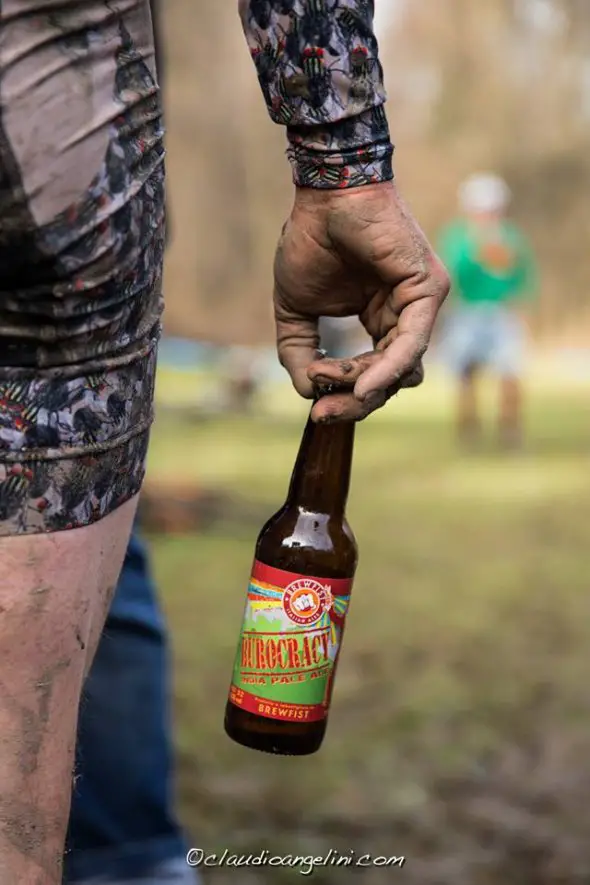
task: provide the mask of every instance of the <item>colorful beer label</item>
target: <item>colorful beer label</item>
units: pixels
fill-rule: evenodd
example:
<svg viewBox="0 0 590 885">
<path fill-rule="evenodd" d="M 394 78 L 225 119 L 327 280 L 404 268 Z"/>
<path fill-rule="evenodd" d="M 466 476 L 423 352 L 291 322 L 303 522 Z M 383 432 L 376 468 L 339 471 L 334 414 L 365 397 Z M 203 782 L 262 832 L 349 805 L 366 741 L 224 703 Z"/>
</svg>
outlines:
<svg viewBox="0 0 590 885">
<path fill-rule="evenodd" d="M 351 579 L 336 579 L 305 576 L 267 566 L 255 560 L 249 586 L 241 636 L 235 661 L 230 694 L 231 702 L 244 710 L 270 719 L 286 721 L 311 722 L 324 719 L 327 715 L 352 583 Z"/>
</svg>

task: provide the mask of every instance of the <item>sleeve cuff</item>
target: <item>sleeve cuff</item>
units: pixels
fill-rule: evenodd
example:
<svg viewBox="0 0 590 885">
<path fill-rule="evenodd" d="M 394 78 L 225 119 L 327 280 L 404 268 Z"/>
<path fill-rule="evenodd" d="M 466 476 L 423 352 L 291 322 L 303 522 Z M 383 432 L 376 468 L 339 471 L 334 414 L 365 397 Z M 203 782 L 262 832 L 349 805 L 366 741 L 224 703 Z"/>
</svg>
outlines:
<svg viewBox="0 0 590 885">
<path fill-rule="evenodd" d="M 287 154 L 292 167 L 294 183 L 298 186 L 325 189 L 338 189 L 356 187 L 390 180 L 394 177 L 392 159 L 394 149 L 390 139 L 386 116 L 382 106 L 377 106 L 357 116 L 323 126 L 301 127 L 288 127 L 289 144 Z"/>
</svg>

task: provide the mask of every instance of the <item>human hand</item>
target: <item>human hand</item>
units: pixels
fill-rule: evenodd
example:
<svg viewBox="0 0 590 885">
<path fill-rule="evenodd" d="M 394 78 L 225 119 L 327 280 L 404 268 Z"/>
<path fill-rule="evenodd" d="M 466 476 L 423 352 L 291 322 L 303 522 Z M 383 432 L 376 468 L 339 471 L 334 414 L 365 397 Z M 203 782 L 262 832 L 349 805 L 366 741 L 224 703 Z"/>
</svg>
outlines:
<svg viewBox="0 0 590 885">
<path fill-rule="evenodd" d="M 337 391 L 321 398 L 311 411 L 315 421 L 360 420 L 380 407 L 401 388 L 417 386 L 423 380 L 422 357 L 426 350 L 437 314 L 449 290 L 448 275 L 391 181 L 342 190 L 297 188 L 293 210 L 283 229 L 275 257 L 274 270 L 275 281 L 274 302 L 279 360 L 289 373 L 296 390 L 305 398 L 313 398 L 315 385 L 332 385 Z M 375 350 L 347 360 L 318 359 L 318 317 L 324 316 L 340 317 L 357 315 L 374 342 Z"/>
</svg>

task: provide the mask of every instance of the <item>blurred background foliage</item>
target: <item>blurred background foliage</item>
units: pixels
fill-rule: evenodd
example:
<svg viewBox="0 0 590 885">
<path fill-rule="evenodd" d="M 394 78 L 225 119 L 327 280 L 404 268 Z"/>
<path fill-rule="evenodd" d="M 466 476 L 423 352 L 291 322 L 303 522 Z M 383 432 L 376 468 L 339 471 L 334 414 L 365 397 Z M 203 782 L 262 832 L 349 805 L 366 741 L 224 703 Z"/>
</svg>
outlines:
<svg viewBox="0 0 590 885">
<path fill-rule="evenodd" d="M 381 50 L 389 96 L 388 112 L 396 150 L 396 174 L 405 195 L 431 239 L 454 210 L 456 186 L 467 173 L 489 167 L 505 176 L 514 192 L 514 213 L 529 233 L 541 259 L 543 294 L 533 323 L 539 342 L 582 340 L 588 320 L 587 293 L 590 275 L 587 251 L 590 234 L 590 6 L 587 0 L 431 0 L 419 4 L 404 0 L 382 0 L 377 6 Z M 272 325 L 269 306 L 270 270 L 276 235 L 291 205 L 290 174 L 284 155 L 284 132 L 268 120 L 233 2 L 172 0 L 163 19 L 170 67 L 166 86 L 172 238 L 167 275 L 167 332 L 249 345 L 272 340 Z M 249 311 L 234 310 L 246 302 Z"/>
</svg>

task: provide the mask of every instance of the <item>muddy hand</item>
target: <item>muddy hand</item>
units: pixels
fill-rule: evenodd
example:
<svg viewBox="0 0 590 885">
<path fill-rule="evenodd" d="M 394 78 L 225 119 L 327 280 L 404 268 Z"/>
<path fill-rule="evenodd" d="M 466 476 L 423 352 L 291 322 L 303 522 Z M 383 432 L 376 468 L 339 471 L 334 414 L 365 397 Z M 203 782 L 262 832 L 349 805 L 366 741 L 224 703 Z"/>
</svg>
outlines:
<svg viewBox="0 0 590 885">
<path fill-rule="evenodd" d="M 401 388 L 417 386 L 423 379 L 422 358 L 427 348 L 436 316 L 449 290 L 447 273 L 391 182 L 338 191 L 297 189 L 293 211 L 282 232 L 275 259 L 275 286 L 274 301 L 279 359 L 291 376 L 295 388 L 303 397 L 312 397 L 315 384 L 333 384 L 338 389 L 315 405 L 311 416 L 316 420 L 361 420 L 381 406 Z M 319 316 L 357 316 L 376 345 L 374 351 L 346 360 L 317 359 Z"/>
</svg>

